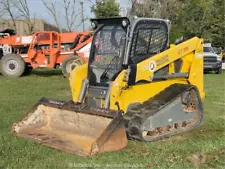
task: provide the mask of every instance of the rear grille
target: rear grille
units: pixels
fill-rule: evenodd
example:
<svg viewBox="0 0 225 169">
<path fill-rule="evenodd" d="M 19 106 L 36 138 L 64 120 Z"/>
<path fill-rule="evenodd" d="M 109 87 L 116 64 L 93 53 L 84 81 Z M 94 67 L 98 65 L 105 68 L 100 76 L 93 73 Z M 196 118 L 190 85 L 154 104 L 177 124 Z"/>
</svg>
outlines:
<svg viewBox="0 0 225 169">
<path fill-rule="evenodd" d="M 215 57 L 204 57 L 204 61 L 207 62 L 217 62 L 217 58 Z"/>
</svg>

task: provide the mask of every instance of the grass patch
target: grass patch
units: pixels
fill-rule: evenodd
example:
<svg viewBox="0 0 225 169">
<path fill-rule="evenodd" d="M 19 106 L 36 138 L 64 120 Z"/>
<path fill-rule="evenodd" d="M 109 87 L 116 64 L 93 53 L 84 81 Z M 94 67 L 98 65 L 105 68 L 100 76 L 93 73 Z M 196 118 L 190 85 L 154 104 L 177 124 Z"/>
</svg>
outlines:
<svg viewBox="0 0 225 169">
<path fill-rule="evenodd" d="M 198 129 L 163 140 L 157 142 L 147 143 L 136 141 L 129 141 L 128 146 L 124 149 L 120 151 L 101 154 L 90 158 L 82 158 L 75 156 L 34 143 L 34 142 L 15 137 L 11 134 L 10 130 L 13 123 L 21 118 L 28 109 L 37 102 L 40 98 L 44 96 L 48 98 L 63 100 L 71 100 L 70 90 L 68 80 L 62 76 L 61 72 L 53 70 L 48 71 L 36 70 L 29 76 L 14 79 L 10 79 L 0 76 L 0 112 L 1 116 L 0 129 L 0 169 L 8 168 L 13 169 L 24 168 L 28 169 L 30 168 L 34 169 L 53 168 L 61 169 L 68 168 L 76 168 L 80 167 L 85 168 L 113 168 L 117 167 L 122 168 L 163 168 L 167 169 L 172 168 L 225 168 L 225 104 L 225 73 L 219 75 L 209 74 L 205 75 L 205 84 L 206 98 L 204 101 L 204 108 L 205 112 L 203 124 Z"/>
</svg>

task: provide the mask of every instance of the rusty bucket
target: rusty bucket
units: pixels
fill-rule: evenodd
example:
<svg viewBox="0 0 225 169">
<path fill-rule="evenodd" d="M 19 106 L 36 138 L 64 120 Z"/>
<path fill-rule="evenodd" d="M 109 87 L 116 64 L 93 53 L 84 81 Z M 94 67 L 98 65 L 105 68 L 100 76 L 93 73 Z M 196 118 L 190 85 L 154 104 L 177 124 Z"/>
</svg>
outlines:
<svg viewBox="0 0 225 169">
<path fill-rule="evenodd" d="M 103 109 L 90 109 L 80 104 L 77 104 L 50 100 L 43 98 L 18 122 L 14 123 L 12 127 L 12 131 L 15 135 L 29 139 L 31 139 L 37 142 L 53 148 L 84 157 L 93 155 L 97 153 L 101 153 L 107 151 L 116 151 L 126 147 L 127 143 L 127 139 L 123 119 L 123 114 L 119 111 L 114 111 Z"/>
</svg>

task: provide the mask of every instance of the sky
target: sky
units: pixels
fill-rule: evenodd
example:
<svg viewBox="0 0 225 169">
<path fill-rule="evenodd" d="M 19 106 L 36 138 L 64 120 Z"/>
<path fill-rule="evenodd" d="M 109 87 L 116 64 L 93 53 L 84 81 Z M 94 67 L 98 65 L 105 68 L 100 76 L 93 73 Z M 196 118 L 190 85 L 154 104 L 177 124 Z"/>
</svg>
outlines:
<svg viewBox="0 0 225 169">
<path fill-rule="evenodd" d="M 35 14 L 37 19 L 38 18 L 43 19 L 53 24 L 54 24 L 54 21 L 51 16 L 50 16 L 48 11 L 42 2 L 42 0 L 28 0 L 28 3 L 31 13 Z M 89 8 L 93 5 L 87 0 L 75 0 L 78 1 L 78 6 L 76 7 L 80 9 L 80 6 L 79 1 L 83 1 L 84 5 L 84 17 L 87 18 L 93 18 L 94 16 L 92 12 L 91 14 L 91 9 Z M 65 18 L 63 17 L 62 10 L 60 13 L 60 11 L 62 8 L 62 0 L 46 0 L 46 2 L 52 2 L 56 3 L 57 7 L 59 11 L 60 23 L 65 24 Z M 125 10 L 129 5 L 129 0 L 117 0 L 121 7 L 121 13 L 123 16 L 124 12 L 124 8 Z M 86 21 L 85 22 L 85 29 L 88 29 L 90 26 L 90 24 L 88 20 Z M 81 17 L 77 17 L 77 19 L 76 21 L 78 24 L 81 23 Z M 81 31 L 82 29 L 82 25 L 81 25 L 75 29 L 77 30 L 75 31 Z M 94 0 L 92 0 L 93 3 Z M 63 25 L 62 26 L 63 28 Z"/>
</svg>

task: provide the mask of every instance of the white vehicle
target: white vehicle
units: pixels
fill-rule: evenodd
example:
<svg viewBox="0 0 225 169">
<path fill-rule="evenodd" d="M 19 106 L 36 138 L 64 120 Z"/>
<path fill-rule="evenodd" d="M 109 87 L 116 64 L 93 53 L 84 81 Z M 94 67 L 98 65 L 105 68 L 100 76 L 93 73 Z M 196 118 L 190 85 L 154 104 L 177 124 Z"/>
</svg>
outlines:
<svg viewBox="0 0 225 169">
<path fill-rule="evenodd" d="M 211 45 L 211 43 L 207 43 L 203 45 L 204 49 L 204 54 L 203 52 L 204 58 L 204 70 L 205 72 L 214 71 L 218 74 L 220 74 L 221 73 L 221 69 L 222 65 L 221 56 L 217 54 L 216 53 L 213 49 Z"/>
</svg>

